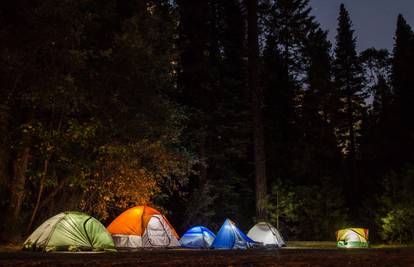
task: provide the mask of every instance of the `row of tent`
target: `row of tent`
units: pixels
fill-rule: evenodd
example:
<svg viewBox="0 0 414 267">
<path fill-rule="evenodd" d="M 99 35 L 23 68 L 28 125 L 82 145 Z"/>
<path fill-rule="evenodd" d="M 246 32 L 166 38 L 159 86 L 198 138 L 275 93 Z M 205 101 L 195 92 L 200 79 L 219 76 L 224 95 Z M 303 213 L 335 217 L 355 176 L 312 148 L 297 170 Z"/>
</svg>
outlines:
<svg viewBox="0 0 414 267">
<path fill-rule="evenodd" d="M 86 214 L 78 212 L 64 212 L 52 217 L 39 226 L 27 239 L 22 246 L 27 250 L 54 251 L 67 251 L 102 250 L 113 251 L 124 248 L 159 247 L 211 248 L 218 249 L 242 249 L 265 246 L 280 247 L 285 245 L 283 239 L 275 227 L 265 222 L 258 223 L 245 235 L 231 220 L 227 219 L 216 235 L 206 227 L 198 226 L 189 229 L 180 239 L 173 227 L 159 211 L 147 206 L 137 206 L 127 210 L 120 215 L 106 228 L 96 219 Z M 337 231 L 337 237 L 344 238 L 341 244 L 346 247 L 364 242 L 368 243 L 368 231 L 355 229 L 350 232 L 343 230 Z M 352 244 L 345 240 L 349 237 L 353 238 Z"/>
<path fill-rule="evenodd" d="M 227 219 L 222 226 L 216 236 L 208 228 L 201 226 L 197 226 L 190 229 L 183 235 L 180 241 L 182 247 L 191 248 L 204 248 L 227 249 L 242 249 L 261 246 L 281 247 L 285 245 L 283 239 L 275 228 L 271 225 L 265 222 L 260 222 L 251 228 L 246 236 L 231 220 Z"/>
</svg>

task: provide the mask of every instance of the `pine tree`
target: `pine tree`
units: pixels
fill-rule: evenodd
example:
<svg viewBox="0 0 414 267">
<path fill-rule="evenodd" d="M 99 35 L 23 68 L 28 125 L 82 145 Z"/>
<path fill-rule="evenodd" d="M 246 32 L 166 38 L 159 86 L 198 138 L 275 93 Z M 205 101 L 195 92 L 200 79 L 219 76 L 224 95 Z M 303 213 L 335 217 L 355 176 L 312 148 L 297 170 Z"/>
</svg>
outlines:
<svg viewBox="0 0 414 267">
<path fill-rule="evenodd" d="M 303 102 L 301 112 L 300 124 L 303 132 L 303 149 L 302 158 L 299 158 L 303 165 L 302 171 L 302 175 L 307 178 L 308 183 L 314 183 L 324 177 L 334 177 L 339 175 L 340 157 L 340 153 L 336 141 L 333 122 L 338 104 L 338 99 L 332 79 L 332 62 L 330 54 L 331 44 L 327 39 L 327 33 L 319 29 L 310 35 L 309 41 L 306 47 L 306 52 L 309 61 L 307 69 L 307 76 L 306 80 L 307 88 L 303 94 Z"/>
<path fill-rule="evenodd" d="M 335 58 L 333 67 L 334 71 L 335 83 L 341 103 L 339 107 L 337 122 L 336 120 L 337 133 L 342 152 L 346 157 L 349 182 L 353 189 L 357 190 L 359 182 L 355 172 L 356 168 L 356 158 L 358 150 L 358 139 L 360 136 L 360 125 L 364 112 L 364 96 L 362 91 L 363 87 L 363 80 L 362 69 L 356 51 L 356 41 L 349 14 L 343 3 L 340 7 L 340 14 L 338 20 L 338 26 L 336 39 Z M 353 196 L 348 196 L 350 201 L 353 203 L 357 201 Z M 353 192 L 352 195 L 358 195 L 358 192 Z"/>
<path fill-rule="evenodd" d="M 251 119 L 249 104 L 249 95 L 247 85 L 247 66 L 245 58 L 246 48 L 246 22 L 243 12 L 244 6 L 242 2 L 237 0 L 222 1 L 214 0 L 217 11 L 215 31 L 219 38 L 220 57 L 217 77 L 215 81 L 216 87 L 215 95 L 218 102 L 218 106 L 215 112 L 215 157 L 216 161 L 214 174 L 215 180 L 215 190 L 218 195 L 215 203 L 223 207 L 216 212 L 215 221 L 220 223 L 224 217 L 230 216 L 245 224 L 249 224 L 255 215 L 254 202 L 254 183 L 252 176 L 255 167 L 245 162 L 251 159 L 251 149 L 252 145 L 251 136 L 252 128 L 249 123 Z"/>
<path fill-rule="evenodd" d="M 211 66 L 210 53 L 212 48 L 209 44 L 210 30 L 211 25 L 210 20 L 211 16 L 210 1 L 199 1 L 179 0 L 177 6 L 180 20 L 178 46 L 180 52 L 178 78 L 178 88 L 180 93 L 177 97 L 177 101 L 184 106 L 188 115 L 188 121 L 186 129 L 186 139 L 189 151 L 193 152 L 199 158 L 200 162 L 196 169 L 198 174 L 190 178 L 190 202 L 203 202 L 205 205 L 195 205 L 198 209 L 188 210 L 189 206 L 186 207 L 185 216 L 188 221 L 195 217 L 208 222 L 212 216 L 207 211 L 212 203 L 213 199 L 208 171 L 210 154 L 208 145 L 210 132 L 212 128 L 211 119 L 211 111 L 214 107 L 211 101 L 212 93 L 212 86 L 210 82 L 210 76 L 212 72 Z M 183 225 L 188 222 L 182 222 Z"/>
<path fill-rule="evenodd" d="M 189 115 L 189 122 L 187 127 L 189 150 L 193 152 L 200 157 L 201 163 L 198 168 L 199 174 L 191 178 L 191 185 L 194 190 L 190 189 L 190 200 L 195 204 L 187 207 L 187 223 L 192 223 L 196 220 L 207 222 L 222 221 L 223 217 L 231 215 L 235 218 L 240 216 L 239 203 L 247 204 L 252 201 L 251 196 L 241 197 L 241 192 L 232 189 L 238 185 L 241 190 L 250 186 L 246 181 L 251 171 L 245 171 L 244 163 L 247 159 L 250 132 L 252 128 L 246 126 L 250 120 L 246 82 L 247 66 L 243 58 L 245 54 L 245 23 L 242 13 L 242 5 L 238 0 L 224 1 L 210 0 L 203 3 L 196 3 L 192 1 L 178 1 L 178 8 L 181 18 L 179 44 L 181 48 L 179 79 L 178 86 L 181 91 L 177 100 L 186 107 Z M 222 205 L 222 209 L 212 212 L 212 206 Z"/>
<path fill-rule="evenodd" d="M 307 69 L 307 75 L 306 82 L 308 87 L 305 93 L 305 98 L 307 94 L 310 98 L 310 103 L 305 100 L 305 106 L 309 105 L 309 108 L 313 108 L 312 113 L 321 115 L 324 122 L 328 123 L 332 122 L 336 108 L 335 105 L 335 101 L 337 97 L 333 87 L 332 76 L 332 60 L 330 54 L 331 44 L 327 39 L 327 33 L 319 29 L 313 33 L 312 33 L 306 48 L 307 55 L 309 61 Z"/>
<path fill-rule="evenodd" d="M 368 111 L 364 119 L 362 130 L 361 145 L 361 157 L 364 164 L 361 169 L 365 171 L 365 177 L 371 177 L 371 188 L 377 185 L 378 181 L 377 177 L 381 176 L 388 171 L 392 165 L 394 152 L 391 144 L 397 139 L 395 132 L 394 122 L 391 117 L 394 98 L 391 88 L 389 79 L 391 62 L 389 54 L 387 50 L 378 50 L 371 48 L 360 53 L 360 59 L 364 72 L 366 82 L 365 87 L 370 92 L 372 100 L 372 104 L 368 106 Z"/>
<path fill-rule="evenodd" d="M 264 106 L 264 115 L 267 159 L 266 159 L 268 179 L 274 183 L 278 178 L 285 179 L 292 179 L 291 164 L 290 164 L 293 157 L 291 152 L 297 139 L 296 128 L 294 124 L 296 117 L 294 101 L 295 97 L 295 83 L 290 79 L 284 64 L 282 53 L 278 47 L 276 39 L 270 35 L 267 36 L 266 45 L 263 52 L 262 58 L 261 79 L 261 83 L 263 87 L 265 99 Z"/>
<path fill-rule="evenodd" d="M 261 80 L 264 88 L 265 100 L 265 130 L 269 179 L 274 181 L 278 178 L 300 181 L 304 177 L 302 170 L 306 169 L 300 160 L 303 148 L 299 145 L 304 133 L 299 125 L 299 118 L 302 90 L 306 88 L 304 78 L 306 77 L 308 57 L 306 49 L 311 34 L 319 27 L 314 20 L 308 0 L 297 0 L 291 1 L 281 0 L 279 1 L 267 1 L 264 5 L 265 14 L 263 14 L 264 26 L 265 46 L 263 52 L 263 63 Z"/>
<path fill-rule="evenodd" d="M 414 148 L 414 142 L 413 138 L 414 130 L 412 115 L 414 111 L 414 72 L 412 66 L 414 58 L 414 38 L 412 29 L 406 22 L 402 15 L 398 16 L 397 28 L 395 38 L 395 44 L 393 53 L 392 76 L 392 80 L 393 90 L 395 94 L 395 119 L 397 123 L 397 127 L 395 130 L 399 132 L 399 137 L 397 146 L 399 151 L 395 156 L 400 159 L 400 164 L 404 164 L 408 161 L 413 162 L 414 158 L 412 152 Z"/>
<path fill-rule="evenodd" d="M 309 0 L 275 0 L 273 1 L 269 1 L 265 18 L 267 26 L 265 32 L 269 35 L 273 36 L 277 41 L 283 59 L 284 65 L 287 69 L 289 74 L 294 78 L 297 78 L 305 69 L 303 63 L 304 58 L 302 53 L 308 37 L 310 33 L 318 27 L 318 26 L 311 14 L 311 8 L 309 4 Z"/>
<path fill-rule="evenodd" d="M 375 94 L 375 91 L 369 88 L 378 84 L 381 78 L 385 79 L 387 83 L 390 77 L 391 65 L 391 58 L 388 50 L 384 49 L 378 50 L 374 48 L 370 48 L 361 52 L 359 57 L 362 65 L 365 77 L 366 84 L 365 85 L 372 94 Z"/>
</svg>

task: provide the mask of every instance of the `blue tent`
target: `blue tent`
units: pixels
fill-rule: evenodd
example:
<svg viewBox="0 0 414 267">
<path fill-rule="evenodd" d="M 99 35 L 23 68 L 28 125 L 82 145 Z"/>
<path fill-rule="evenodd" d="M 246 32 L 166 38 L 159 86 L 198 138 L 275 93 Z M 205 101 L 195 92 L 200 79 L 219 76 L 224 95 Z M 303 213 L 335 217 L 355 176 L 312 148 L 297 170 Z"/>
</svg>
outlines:
<svg viewBox="0 0 414 267">
<path fill-rule="evenodd" d="M 214 233 L 207 228 L 202 226 L 195 226 L 190 229 L 184 234 L 180 240 L 181 245 L 182 247 L 193 248 L 209 248 L 211 245 L 215 237 Z"/>
<path fill-rule="evenodd" d="M 217 249 L 245 249 L 251 247 L 255 242 L 247 236 L 239 229 L 236 226 L 230 219 L 226 219 L 219 231 L 211 247 Z"/>
</svg>

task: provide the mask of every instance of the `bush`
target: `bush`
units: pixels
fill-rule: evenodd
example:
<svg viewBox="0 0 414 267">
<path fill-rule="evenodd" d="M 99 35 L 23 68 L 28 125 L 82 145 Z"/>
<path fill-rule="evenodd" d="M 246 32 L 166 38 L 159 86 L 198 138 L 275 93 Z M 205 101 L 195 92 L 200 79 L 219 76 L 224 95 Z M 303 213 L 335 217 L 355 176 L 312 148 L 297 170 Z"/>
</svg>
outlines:
<svg viewBox="0 0 414 267">
<path fill-rule="evenodd" d="M 383 180 L 384 193 L 379 198 L 380 207 L 377 217 L 377 223 L 379 227 L 379 233 L 383 241 L 390 243 L 408 243 L 414 241 L 414 196 L 413 192 L 414 188 L 414 166 L 409 164 L 400 174 L 393 172 L 386 175 Z"/>
<path fill-rule="evenodd" d="M 334 234 L 337 229 L 346 226 L 348 219 L 347 211 L 344 207 L 345 202 L 342 193 L 338 188 L 330 179 L 326 178 L 321 184 L 317 185 L 292 187 L 278 182 L 273 186 L 269 201 L 269 206 L 268 210 L 271 223 L 278 227 L 284 237 L 289 239 L 310 240 L 334 240 Z"/>
<path fill-rule="evenodd" d="M 406 243 L 410 242 L 414 240 L 414 208 L 397 208 L 387 213 L 387 215 L 383 218 L 381 218 L 381 230 L 380 234 L 383 240 L 390 242 Z"/>
</svg>

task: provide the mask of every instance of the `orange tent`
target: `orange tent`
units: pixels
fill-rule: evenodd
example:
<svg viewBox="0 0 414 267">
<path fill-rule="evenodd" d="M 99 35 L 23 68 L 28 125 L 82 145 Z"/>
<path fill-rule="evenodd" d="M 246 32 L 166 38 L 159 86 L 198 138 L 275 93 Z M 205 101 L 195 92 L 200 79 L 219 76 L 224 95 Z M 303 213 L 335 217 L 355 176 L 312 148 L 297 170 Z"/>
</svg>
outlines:
<svg viewBox="0 0 414 267">
<path fill-rule="evenodd" d="M 148 247 L 160 246 L 164 247 L 169 246 L 179 246 L 178 237 L 177 233 L 165 217 L 160 212 L 153 208 L 146 206 L 137 206 L 127 210 L 117 217 L 107 228 L 112 235 L 117 246 L 118 247 Z"/>
</svg>

